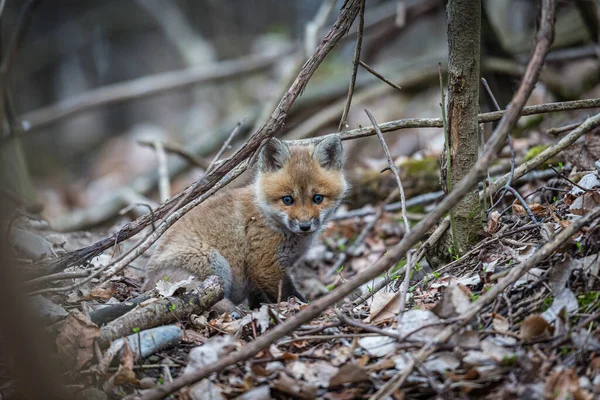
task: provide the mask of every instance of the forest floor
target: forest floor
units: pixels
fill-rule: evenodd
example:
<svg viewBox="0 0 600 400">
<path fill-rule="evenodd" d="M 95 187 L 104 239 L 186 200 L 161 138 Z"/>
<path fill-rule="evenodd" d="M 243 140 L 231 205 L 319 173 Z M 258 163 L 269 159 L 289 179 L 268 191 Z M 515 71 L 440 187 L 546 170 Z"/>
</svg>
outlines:
<svg viewBox="0 0 600 400">
<path fill-rule="evenodd" d="M 368 398 L 395 383 L 413 360 L 413 355 L 467 313 L 475 301 L 564 230 L 600 205 L 600 133 L 597 129 L 533 173 L 552 170 L 540 179 L 522 179 L 514 184 L 525 200 L 529 211 L 509 193 L 489 214 L 478 241 L 464 255 L 455 254 L 451 243 L 415 247 L 416 262 L 409 274 L 410 282 L 407 288 L 399 291 L 405 275 L 405 260 L 293 333 L 278 340 L 249 360 L 225 369 L 179 392 L 178 398 L 314 398 L 337 399 Z M 413 364 L 400 388 L 391 390 L 394 398 L 519 398 L 590 399 L 600 397 L 600 218 L 596 218 L 536 263 L 481 310 L 473 320 L 455 329 L 447 342 L 435 345 L 435 351 L 423 362 Z M 85 342 L 100 336 L 100 329 L 86 318 L 105 304 L 121 303 L 140 296 L 146 254 L 123 272 L 104 282 L 96 279 L 60 294 L 52 294 L 46 299 L 70 312 L 68 317 L 53 325 L 61 358 L 69 360 L 71 387 L 87 395 L 103 391 L 115 398 L 133 395 L 213 363 L 292 317 L 307 306 L 293 299 L 251 310 L 241 310 L 238 318 L 209 312 L 188 316 L 171 325 L 175 336 L 139 358 L 135 336 L 141 341 L 144 333 L 134 329 L 132 349 L 113 349 L 103 354 Z M 294 271 L 301 292 L 310 300 L 320 297 L 373 264 L 405 235 L 400 211 L 378 213 L 378 208 L 367 205 L 360 210 L 366 216 L 352 217 L 345 205 Z M 44 236 L 58 254 L 106 237 L 113 229 L 62 234 L 17 221 L 15 227 Z M 540 151 L 540 125 L 523 132 L 514 142 L 517 166 Z M 414 206 L 407 210 L 410 222 L 416 224 L 434 204 Z M 96 267 L 111 260 L 110 254 L 91 260 Z M 581 117 L 582 112 L 561 115 L 567 121 Z M 438 234 L 449 225 L 438 224 Z M 399 304 L 406 293 L 405 308 Z M 72 274 L 82 269 L 68 269 Z"/>
</svg>

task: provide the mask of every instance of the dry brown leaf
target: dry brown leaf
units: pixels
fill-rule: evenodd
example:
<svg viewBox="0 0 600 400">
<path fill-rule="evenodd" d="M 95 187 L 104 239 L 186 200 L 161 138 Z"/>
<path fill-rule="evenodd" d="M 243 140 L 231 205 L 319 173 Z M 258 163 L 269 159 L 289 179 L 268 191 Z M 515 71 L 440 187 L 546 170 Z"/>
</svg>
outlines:
<svg viewBox="0 0 600 400">
<path fill-rule="evenodd" d="M 500 227 L 500 220 L 501 214 L 497 211 L 493 211 L 495 212 L 492 212 L 487 222 L 486 233 L 491 234 L 489 235 L 496 233 Z"/>
<path fill-rule="evenodd" d="M 509 329 L 509 324 L 508 320 L 501 315 L 496 313 L 493 313 L 493 315 L 492 324 L 495 330 L 501 332 L 507 332 Z"/>
<path fill-rule="evenodd" d="M 394 360 L 388 358 L 377 362 L 377 363 L 366 366 L 365 369 L 372 372 L 377 372 L 383 370 L 389 369 L 395 367 L 395 363 Z"/>
<path fill-rule="evenodd" d="M 364 369 L 357 365 L 351 362 L 349 362 L 340 368 L 337 373 L 331 379 L 329 385 L 330 388 L 342 385 L 348 383 L 354 383 L 361 382 L 369 380 L 369 376 Z"/>
<path fill-rule="evenodd" d="M 593 395 L 580 387 L 579 380 L 577 375 L 574 369 L 570 369 L 565 371 L 559 371 L 554 373 L 547 379 L 545 391 L 548 398 L 559 400 L 593 400 Z"/>
<path fill-rule="evenodd" d="M 193 343 L 197 345 L 200 345 L 205 343 L 208 339 L 203 335 L 194 330 L 190 329 L 187 329 L 183 331 L 182 340 L 182 342 L 189 343 Z"/>
<path fill-rule="evenodd" d="M 94 299 L 109 300 L 114 294 L 115 292 L 116 291 L 110 288 L 96 287 L 91 290 L 91 291 L 89 295 L 84 299 Z"/>
<path fill-rule="evenodd" d="M 479 374 L 476 368 L 471 368 L 464 374 L 455 374 L 451 372 L 447 372 L 445 376 L 453 381 L 474 380 L 478 379 L 479 378 Z"/>
<path fill-rule="evenodd" d="M 522 340 L 531 340 L 535 338 L 547 337 L 551 336 L 551 327 L 549 323 L 540 315 L 531 315 L 525 319 L 521 325 L 520 329 L 519 336 Z"/>
<path fill-rule="evenodd" d="M 128 343 L 126 343 L 123 350 L 119 367 L 116 373 L 111 378 L 114 385 L 120 385 L 130 383 L 135 384 L 139 383 L 133 370 L 135 355 L 131 349 Z"/>
<path fill-rule="evenodd" d="M 592 192 L 587 192 L 575 199 L 569 208 L 570 212 L 573 214 L 582 216 L 584 215 L 599 204 L 599 200 L 598 195 L 595 195 L 595 191 L 590 191 Z"/>
<path fill-rule="evenodd" d="M 458 283 L 452 282 L 445 290 L 442 298 L 432 310 L 437 315 L 442 318 L 449 318 L 454 317 L 468 310 L 471 305 L 471 291 L 465 286 Z"/>
<path fill-rule="evenodd" d="M 585 135 L 584 139 L 581 139 L 563 151 L 564 155 L 568 161 L 582 170 L 594 170 L 594 162 L 600 158 L 600 135 L 598 129 L 596 128 Z"/>
<path fill-rule="evenodd" d="M 400 302 L 399 292 L 389 292 L 379 291 L 373 296 L 373 300 L 370 306 L 370 315 L 363 321 L 366 323 L 371 323 L 375 324 L 395 317 L 398 313 Z"/>
<path fill-rule="evenodd" d="M 529 208 L 534 215 L 539 217 L 546 216 L 549 214 L 548 208 L 538 203 L 528 204 Z M 527 215 L 527 211 L 525 209 L 518 200 L 515 200 L 512 205 L 513 214 L 523 216 Z"/>
<path fill-rule="evenodd" d="M 59 354 L 64 364 L 70 369 L 80 369 L 93 358 L 93 347 L 94 339 L 100 336 L 100 328 L 90 321 L 90 319 L 78 310 L 74 310 L 65 319 L 58 330 L 58 334 L 56 340 L 56 345 Z"/>
<path fill-rule="evenodd" d="M 270 386 L 274 389 L 289 395 L 297 397 L 303 399 L 311 400 L 315 398 L 317 393 L 318 387 L 310 384 L 306 382 L 289 377 L 286 373 L 281 373 L 278 378 L 270 382 Z"/>
</svg>

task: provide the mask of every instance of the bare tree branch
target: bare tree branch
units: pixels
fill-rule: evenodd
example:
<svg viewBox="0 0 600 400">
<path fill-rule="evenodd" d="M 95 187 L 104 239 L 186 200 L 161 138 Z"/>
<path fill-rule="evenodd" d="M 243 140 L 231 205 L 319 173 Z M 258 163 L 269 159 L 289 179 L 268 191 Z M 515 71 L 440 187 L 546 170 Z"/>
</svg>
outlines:
<svg viewBox="0 0 600 400">
<path fill-rule="evenodd" d="M 341 119 L 339 125 L 338 130 L 341 131 L 345 130 L 347 126 L 347 120 L 348 114 L 351 104 L 354 91 L 359 64 L 362 44 L 364 25 L 364 19 L 365 1 L 367 0 L 362 0 L 360 8 L 359 21 L 356 46 L 355 50 L 352 73 L 349 88 L 345 105 L 343 111 Z"/>
<path fill-rule="evenodd" d="M 257 55 L 252 55 L 233 60 L 224 61 L 206 66 L 195 66 L 182 70 L 162 73 L 143 77 L 128 81 L 105 86 L 84 93 L 43 108 L 29 112 L 21 116 L 27 131 L 32 131 L 60 121 L 68 117 L 99 107 L 160 94 L 197 85 L 222 81 L 266 70 L 279 61 L 282 57 L 292 52 L 293 48 L 287 48 L 282 52 L 271 56 Z"/>
</svg>

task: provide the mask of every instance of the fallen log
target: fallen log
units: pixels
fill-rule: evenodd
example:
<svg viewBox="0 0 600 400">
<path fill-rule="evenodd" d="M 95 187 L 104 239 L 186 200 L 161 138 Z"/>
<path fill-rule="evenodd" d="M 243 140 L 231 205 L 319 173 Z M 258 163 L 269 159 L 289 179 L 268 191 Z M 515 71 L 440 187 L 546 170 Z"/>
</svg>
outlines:
<svg viewBox="0 0 600 400">
<path fill-rule="evenodd" d="M 101 328 L 99 340 L 100 347 L 106 348 L 112 341 L 132 333 L 174 322 L 185 318 L 194 313 L 198 314 L 208 310 L 216 303 L 223 298 L 223 280 L 216 276 L 210 276 L 198 288 L 179 296 L 167 297 L 135 309 L 118 318 Z"/>
</svg>

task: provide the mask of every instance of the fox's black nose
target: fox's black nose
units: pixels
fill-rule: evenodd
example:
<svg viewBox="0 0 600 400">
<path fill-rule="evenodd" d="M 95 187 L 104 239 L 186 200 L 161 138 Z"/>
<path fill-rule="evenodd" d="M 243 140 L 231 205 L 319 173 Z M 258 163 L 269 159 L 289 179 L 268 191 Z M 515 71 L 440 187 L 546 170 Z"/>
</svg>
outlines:
<svg viewBox="0 0 600 400">
<path fill-rule="evenodd" d="M 309 222 L 300 222 L 299 225 L 300 230 L 304 232 L 306 232 L 310 230 L 311 228 L 311 223 Z"/>
</svg>

